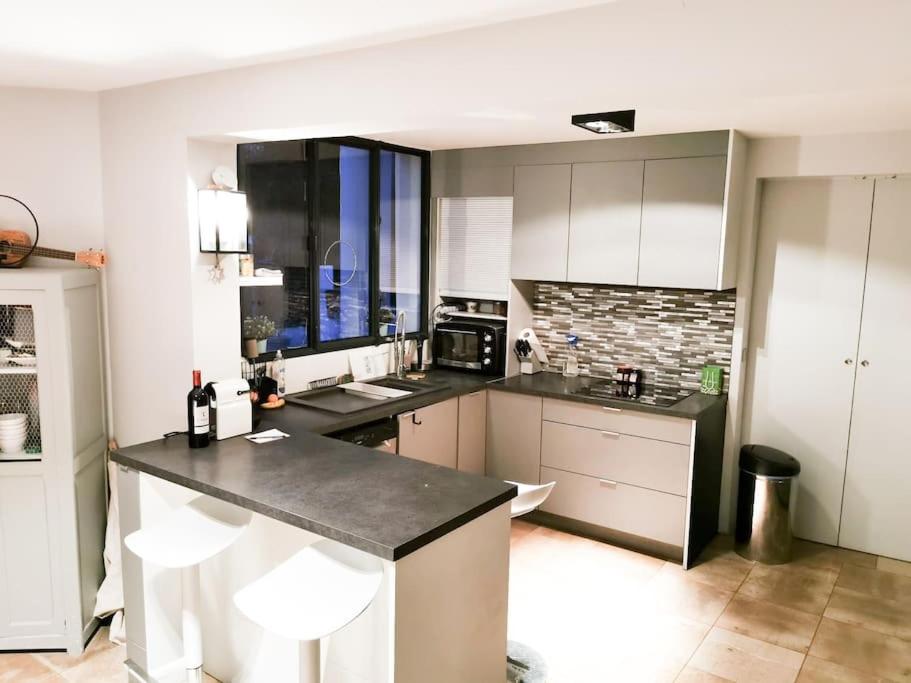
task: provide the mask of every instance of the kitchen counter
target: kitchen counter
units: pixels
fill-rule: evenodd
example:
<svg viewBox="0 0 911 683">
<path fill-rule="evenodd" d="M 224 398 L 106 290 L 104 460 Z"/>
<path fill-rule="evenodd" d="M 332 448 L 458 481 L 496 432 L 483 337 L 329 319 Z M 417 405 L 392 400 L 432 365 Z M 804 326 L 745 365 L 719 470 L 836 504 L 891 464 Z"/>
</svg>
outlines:
<svg viewBox="0 0 911 683">
<path fill-rule="evenodd" d="M 240 437 L 212 443 L 207 449 L 189 450 L 184 437 L 155 441 L 118 450 L 111 456 L 115 462 L 358 548 L 389 560 L 397 560 L 516 496 L 516 487 L 502 482 L 367 449 L 323 436 L 486 388 L 615 407 L 695 420 L 727 398 L 696 393 L 667 408 L 628 401 L 598 399 L 571 393 L 593 381 L 586 377 L 566 378 L 556 373 L 539 373 L 501 379 L 443 370 L 428 371 L 426 382 L 444 385 L 443 389 L 412 398 L 384 402 L 369 410 L 342 415 L 289 404 L 281 410 L 268 412 L 256 431 L 274 427 L 291 434 L 290 438 L 267 444 L 255 445 Z"/>
<path fill-rule="evenodd" d="M 311 411 L 289 406 L 264 420 L 257 431 L 274 427 L 291 434 L 290 438 L 256 445 L 241 437 L 213 442 L 205 449 L 190 449 L 183 435 L 123 448 L 112 453 L 112 459 L 119 464 L 211 496 L 387 559 L 398 560 L 513 498 L 517 494 L 515 485 L 373 450 L 308 432 L 300 414 Z"/>
<path fill-rule="evenodd" d="M 488 385 L 488 389 L 518 393 L 598 405 L 604 405 L 628 410 L 696 420 L 705 412 L 726 401 L 728 395 L 722 394 L 717 396 L 704 394 L 697 391 L 675 404 L 665 407 L 629 400 L 617 399 L 613 400 L 574 394 L 573 392 L 594 382 L 604 381 L 598 378 L 580 377 L 567 378 L 558 373 L 541 372 L 531 375 L 519 375 L 498 380 Z"/>
<path fill-rule="evenodd" d="M 426 380 L 419 380 L 423 383 L 442 385 L 442 389 L 410 398 L 380 402 L 373 408 L 349 414 L 338 414 L 297 405 L 289 404 L 279 412 L 292 416 L 284 419 L 292 420 L 295 429 L 302 429 L 317 434 L 330 434 L 409 411 L 483 389 L 491 383 L 503 378 L 491 377 L 447 370 L 431 370 L 426 373 Z"/>
</svg>

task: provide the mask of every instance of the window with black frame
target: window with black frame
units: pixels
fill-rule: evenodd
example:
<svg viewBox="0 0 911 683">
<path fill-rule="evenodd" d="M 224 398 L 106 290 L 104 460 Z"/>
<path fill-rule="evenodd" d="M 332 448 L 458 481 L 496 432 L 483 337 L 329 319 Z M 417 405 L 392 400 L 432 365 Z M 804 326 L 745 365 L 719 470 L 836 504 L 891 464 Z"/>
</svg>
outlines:
<svg viewBox="0 0 911 683">
<path fill-rule="evenodd" d="M 241 317 L 246 330 L 242 336 L 266 329 L 266 353 L 281 349 L 288 356 L 377 343 L 394 335 L 397 312 L 406 311 L 406 331 L 413 336 L 426 336 L 427 274 L 429 257 L 429 153 L 356 138 L 239 144 L 238 177 L 248 199 L 252 264 L 256 273 L 273 273 L 273 278 L 242 278 Z"/>
</svg>

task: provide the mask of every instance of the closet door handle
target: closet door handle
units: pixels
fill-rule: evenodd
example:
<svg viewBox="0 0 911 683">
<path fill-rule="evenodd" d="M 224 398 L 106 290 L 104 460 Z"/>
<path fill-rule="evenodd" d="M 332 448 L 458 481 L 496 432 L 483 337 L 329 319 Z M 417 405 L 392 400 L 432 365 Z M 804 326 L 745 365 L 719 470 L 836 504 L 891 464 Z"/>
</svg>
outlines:
<svg viewBox="0 0 911 683">
<path fill-rule="evenodd" d="M 853 365 L 854 361 L 850 358 L 846 358 L 844 361 L 844 364 L 848 366 L 849 366 Z"/>
<path fill-rule="evenodd" d="M 861 366 L 864 367 L 868 367 L 870 363 L 869 362 L 868 360 L 864 360 L 861 362 Z"/>
</svg>

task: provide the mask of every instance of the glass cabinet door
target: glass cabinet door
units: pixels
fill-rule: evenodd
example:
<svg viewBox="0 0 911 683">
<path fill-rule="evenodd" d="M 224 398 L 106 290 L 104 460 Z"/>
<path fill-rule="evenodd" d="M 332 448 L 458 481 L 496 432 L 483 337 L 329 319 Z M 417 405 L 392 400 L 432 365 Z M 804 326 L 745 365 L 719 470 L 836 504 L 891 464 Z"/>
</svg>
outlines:
<svg viewBox="0 0 911 683">
<path fill-rule="evenodd" d="M 3 301 L 0 305 L 0 460 L 37 460 L 41 458 L 42 448 L 38 375 L 39 354 L 36 343 L 34 306 L 24 303 L 19 304 L 7 303 Z"/>
</svg>

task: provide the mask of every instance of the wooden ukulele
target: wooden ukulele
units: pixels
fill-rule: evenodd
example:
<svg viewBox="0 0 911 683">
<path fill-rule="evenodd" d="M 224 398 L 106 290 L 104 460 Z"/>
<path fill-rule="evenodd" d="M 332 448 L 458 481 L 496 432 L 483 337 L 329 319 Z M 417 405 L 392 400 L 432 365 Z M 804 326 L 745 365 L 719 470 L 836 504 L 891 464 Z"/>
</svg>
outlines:
<svg viewBox="0 0 911 683">
<path fill-rule="evenodd" d="M 33 250 L 30 237 L 24 232 L 17 230 L 0 230 L 0 268 L 22 267 L 27 257 L 33 255 L 74 261 L 96 269 L 102 268 L 106 263 L 106 257 L 104 251 L 82 251 L 74 252 L 36 246 Z"/>
</svg>

